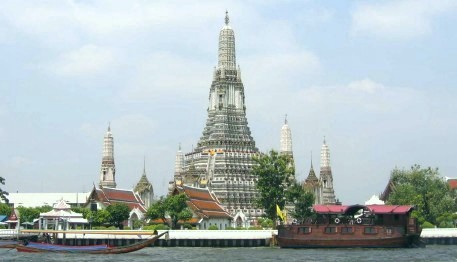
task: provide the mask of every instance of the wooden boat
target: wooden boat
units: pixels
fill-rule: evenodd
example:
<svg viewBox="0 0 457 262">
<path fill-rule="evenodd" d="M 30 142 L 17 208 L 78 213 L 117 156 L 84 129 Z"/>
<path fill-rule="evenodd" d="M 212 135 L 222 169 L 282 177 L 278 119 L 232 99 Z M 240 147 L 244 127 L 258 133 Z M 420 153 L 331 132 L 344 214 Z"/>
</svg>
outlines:
<svg viewBox="0 0 457 262">
<path fill-rule="evenodd" d="M 15 248 L 19 243 L 20 245 L 20 241 L 11 239 L 0 239 L 0 248 Z"/>
<path fill-rule="evenodd" d="M 42 252 L 69 253 L 76 253 L 99 254 L 117 254 L 133 252 L 152 245 L 155 241 L 164 235 L 169 233 L 167 232 L 169 231 L 156 235 L 148 239 L 130 245 L 124 246 L 114 247 L 106 245 L 73 246 L 60 245 L 41 243 L 34 242 L 30 242 L 22 244 L 16 246 L 17 251 L 22 252 L 35 252 L 33 253 Z"/>
<path fill-rule="evenodd" d="M 295 224 L 283 226 L 279 228 L 277 237 L 278 245 L 282 248 L 352 248 L 356 247 L 367 248 L 393 248 L 426 246 L 420 240 L 420 236 L 421 230 L 417 223 L 416 219 L 410 216 L 414 206 L 404 205 L 354 205 L 350 206 L 338 205 L 315 205 L 313 209 L 316 216 L 312 219 L 308 219 L 302 224 Z"/>
</svg>

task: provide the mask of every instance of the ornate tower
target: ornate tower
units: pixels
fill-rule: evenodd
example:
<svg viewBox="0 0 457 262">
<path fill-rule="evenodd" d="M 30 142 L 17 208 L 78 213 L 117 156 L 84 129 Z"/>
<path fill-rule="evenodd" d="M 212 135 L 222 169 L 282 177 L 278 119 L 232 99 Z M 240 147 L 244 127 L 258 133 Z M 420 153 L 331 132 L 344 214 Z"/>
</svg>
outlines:
<svg viewBox="0 0 457 262">
<path fill-rule="evenodd" d="M 281 154 L 285 154 L 291 156 L 293 159 L 292 143 L 292 139 L 291 130 L 288 125 L 287 116 L 286 114 L 284 124 L 282 127 L 281 131 L 281 135 L 280 144 L 281 144 L 280 151 Z"/>
<path fill-rule="evenodd" d="M 178 150 L 176 154 L 175 161 L 175 178 L 180 177 L 183 171 L 184 165 L 184 155 L 181 149 L 181 144 L 179 144 L 179 146 Z"/>
<path fill-rule="evenodd" d="M 209 94 L 208 117 L 201 137 L 196 147 L 192 152 L 185 155 L 184 184 L 210 188 L 215 194 L 223 206 L 232 214 L 242 212 L 248 217 L 262 215 L 254 207 L 254 198 L 257 194 L 255 178 L 249 173 L 255 163 L 251 158 L 259 153 L 249 128 L 246 114 L 245 97 L 240 68 L 236 66 L 235 43 L 235 37 L 234 32 L 229 23 L 228 13 L 226 11 L 225 24 L 219 34 L 218 64 L 215 68 Z"/>
<path fill-rule="evenodd" d="M 146 175 L 145 166 L 145 159 L 144 161 L 144 166 L 143 173 L 139 181 L 135 187 L 134 190 L 141 198 L 144 202 L 144 207 L 145 205 L 146 209 L 150 207 L 153 201 L 154 195 L 153 187 L 151 183 L 148 180 Z"/>
<path fill-rule="evenodd" d="M 102 160 L 100 176 L 100 181 L 99 186 L 102 187 L 116 188 L 115 175 L 114 151 L 114 146 L 112 133 L 111 133 L 110 124 L 104 138 L 103 156 Z"/>
<path fill-rule="evenodd" d="M 303 188 L 314 194 L 315 200 L 314 204 L 321 204 L 322 202 L 322 189 L 321 184 L 319 180 L 315 174 L 313 167 L 312 156 L 311 158 L 311 165 L 308 177 L 306 179 L 304 185 L 303 183 Z"/>
<path fill-rule="evenodd" d="M 322 186 L 322 204 L 335 204 L 336 202 L 335 195 L 333 187 L 333 178 L 330 163 L 330 153 L 329 148 L 326 143 L 325 136 L 324 141 L 321 149 L 320 178 L 320 182 Z"/>
</svg>

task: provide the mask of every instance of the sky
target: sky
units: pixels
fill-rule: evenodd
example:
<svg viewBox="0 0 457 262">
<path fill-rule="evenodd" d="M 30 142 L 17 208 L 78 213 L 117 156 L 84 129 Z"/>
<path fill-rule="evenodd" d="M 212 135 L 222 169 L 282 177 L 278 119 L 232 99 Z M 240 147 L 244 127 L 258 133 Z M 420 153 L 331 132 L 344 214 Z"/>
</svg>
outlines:
<svg viewBox="0 0 457 262">
<path fill-rule="evenodd" d="M 393 168 L 408 169 L 414 164 L 439 168 L 442 177 L 457 177 L 457 138 L 456 133 L 457 97 L 456 80 L 457 64 L 457 2 L 444 0 L 350 1 L 142 1 L 82 0 L 30 1 L 0 1 L 0 176 L 7 180 L 2 189 L 11 192 L 87 192 L 98 184 L 104 138 L 109 122 L 114 138 L 117 188 L 132 189 L 143 173 L 143 158 L 148 179 L 152 182 L 157 197 L 166 194 L 168 183 L 173 178 L 175 157 L 180 142 L 186 154 L 198 142 L 206 122 L 209 91 L 214 67 L 217 63 L 218 36 L 227 10 L 235 33 L 237 61 L 241 68 L 245 92 L 249 127 L 260 151 L 279 150 L 281 129 L 286 113 L 292 133 L 297 180 L 305 180 L 312 161 L 318 173 L 320 151 L 324 136 L 330 149 L 335 193 L 344 204 L 363 203 L 373 195 L 383 192 Z"/>
</svg>

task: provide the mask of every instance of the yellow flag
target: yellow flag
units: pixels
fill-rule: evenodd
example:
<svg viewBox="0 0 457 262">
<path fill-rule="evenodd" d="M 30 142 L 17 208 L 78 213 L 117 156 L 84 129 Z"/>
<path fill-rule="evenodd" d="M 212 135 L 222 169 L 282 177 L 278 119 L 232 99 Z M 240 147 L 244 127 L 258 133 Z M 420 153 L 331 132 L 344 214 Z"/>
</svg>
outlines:
<svg viewBox="0 0 457 262">
<path fill-rule="evenodd" d="M 284 215 L 280 209 L 280 208 L 277 204 L 276 207 L 277 214 L 281 219 L 283 222 L 285 219 Z"/>
</svg>

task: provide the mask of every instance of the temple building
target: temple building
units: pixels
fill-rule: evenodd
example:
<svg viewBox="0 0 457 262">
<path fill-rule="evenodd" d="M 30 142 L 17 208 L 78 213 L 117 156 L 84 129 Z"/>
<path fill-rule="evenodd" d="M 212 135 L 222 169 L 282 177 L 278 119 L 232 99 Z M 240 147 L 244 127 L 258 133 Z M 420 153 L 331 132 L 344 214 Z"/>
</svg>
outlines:
<svg viewBox="0 0 457 262">
<path fill-rule="evenodd" d="M 319 179 L 316 175 L 313 168 L 312 159 L 311 162 L 311 166 L 309 174 L 303 184 L 303 188 L 313 193 L 315 197 L 315 204 L 340 204 L 338 200 L 336 199 L 333 186 L 333 179 L 332 172 L 330 164 L 330 151 L 325 139 L 324 137 L 324 141 L 321 149 L 320 172 Z"/>
<path fill-rule="evenodd" d="M 213 72 L 213 80 L 210 88 L 207 120 L 202 135 L 195 148 L 184 156 L 184 164 L 181 172 L 182 161 L 179 154 L 176 159 L 175 183 L 202 188 L 206 187 L 215 194 L 221 204 L 230 214 L 234 215 L 241 212 L 246 218 L 262 216 L 262 210 L 254 208 L 254 199 L 258 193 L 256 187 L 256 178 L 250 174 L 251 168 L 256 164 L 251 157 L 259 154 L 249 128 L 246 113 L 245 96 L 240 67 L 236 65 L 235 42 L 235 37 L 233 29 L 229 24 L 229 17 L 226 11 L 225 24 L 219 34 L 218 63 Z"/>
<path fill-rule="evenodd" d="M 103 155 L 100 174 L 100 181 L 99 186 L 102 187 L 116 188 L 115 175 L 114 151 L 113 134 L 112 136 L 110 124 L 104 138 Z"/>
<path fill-rule="evenodd" d="M 319 180 L 322 186 L 322 204 L 333 204 L 337 203 L 335 196 L 333 185 L 333 179 L 332 172 L 330 164 L 330 151 L 325 139 L 324 137 L 324 141 L 321 150 L 320 174 Z"/>
<path fill-rule="evenodd" d="M 152 205 L 154 197 L 154 192 L 152 184 L 149 181 L 146 175 L 145 164 L 145 160 L 144 162 L 144 166 L 143 173 L 139 181 L 135 187 L 133 191 L 140 196 L 144 203 L 145 208 L 147 209 Z"/>
<path fill-rule="evenodd" d="M 312 193 L 313 193 L 315 199 L 314 203 L 317 204 L 321 204 L 322 202 L 322 184 L 321 184 L 319 179 L 316 175 L 314 170 L 312 160 L 312 156 L 311 159 L 311 165 L 308 177 L 306 179 L 304 184 L 303 185 L 304 189 Z"/>
<path fill-rule="evenodd" d="M 97 188 L 94 186 L 88 197 L 88 198 L 83 206 L 84 207 L 90 208 L 91 211 L 96 211 L 102 209 L 104 209 L 108 206 L 114 204 L 124 204 L 128 206 L 130 211 L 128 220 L 124 221 L 124 226 L 128 226 L 133 229 L 135 226 L 135 221 L 144 219 L 147 209 L 144 203 L 139 194 L 131 190 L 112 188 L 107 188 L 103 187 Z"/>
</svg>

